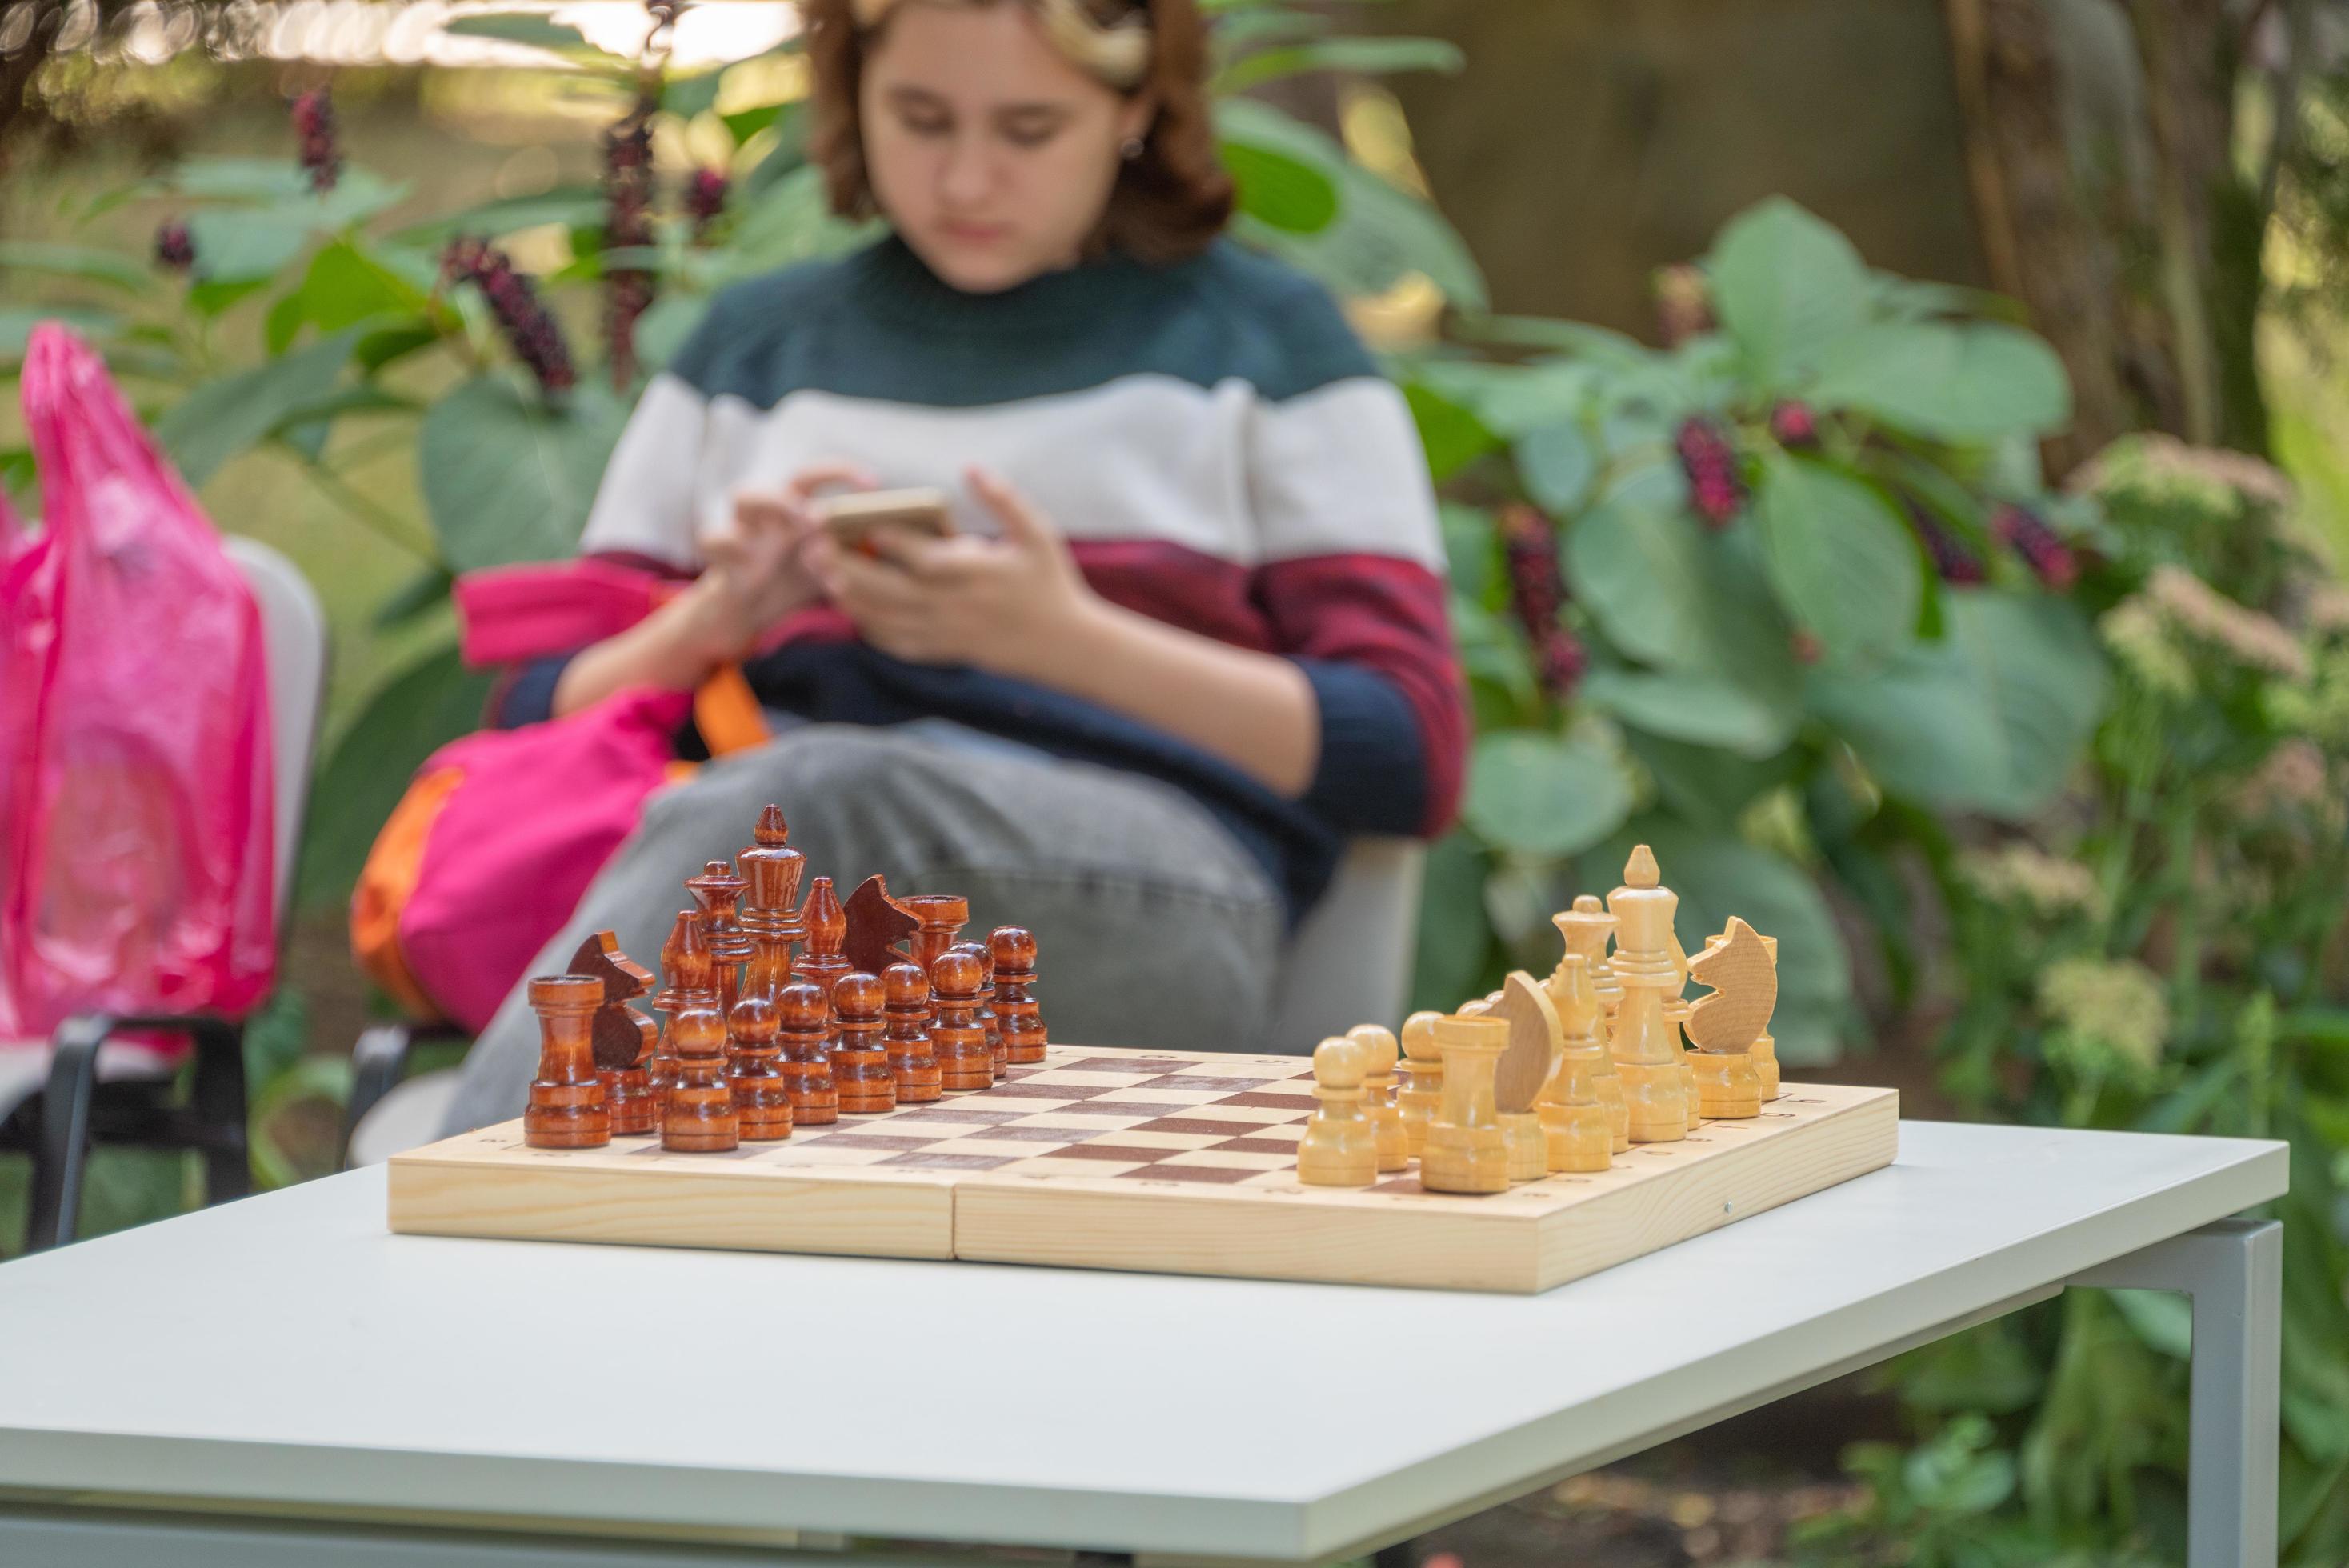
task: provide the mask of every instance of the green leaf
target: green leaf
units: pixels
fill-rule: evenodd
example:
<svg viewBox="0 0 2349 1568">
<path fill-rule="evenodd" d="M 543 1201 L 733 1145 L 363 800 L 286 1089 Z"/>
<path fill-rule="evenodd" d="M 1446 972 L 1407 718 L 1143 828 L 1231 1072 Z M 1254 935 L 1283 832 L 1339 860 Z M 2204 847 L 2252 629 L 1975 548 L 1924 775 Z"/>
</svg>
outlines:
<svg viewBox="0 0 2349 1568">
<path fill-rule="evenodd" d="M 1402 390 L 1422 442 L 1431 478 L 1439 484 L 1498 444 L 1493 435 L 1468 409 L 1419 382 L 1406 383 Z"/>
<path fill-rule="evenodd" d="M 1518 730 L 1486 734 L 1478 738 L 1472 760 L 1462 819 L 1485 840 L 1506 851 L 1545 859 L 1570 855 L 1605 837 L 1622 822 L 1631 805 L 1630 790 L 1619 769 L 1606 753 L 1587 744 L 1537 732 Z"/>
<path fill-rule="evenodd" d="M 1980 443 L 2017 432 L 2044 433 L 2059 428 L 2070 418 L 2070 389 L 2061 361 L 2042 339 L 2020 328 L 1991 324 L 1895 323 L 1872 325 L 1847 334 L 1823 347 L 1809 396 L 1822 407 L 1859 412 L 1917 436 L 1955 443 Z"/>
<path fill-rule="evenodd" d="M 1530 498 L 1555 516 L 1571 515 L 1582 503 L 1598 470 L 1598 458 L 1579 425 L 1557 423 L 1538 428 L 1519 438 L 1513 449 L 1519 472 Z"/>
<path fill-rule="evenodd" d="M 308 214 L 290 209 L 255 211 L 223 207 L 197 212 L 187 219 L 196 259 L 191 273 L 197 281 L 216 284 L 256 283 L 274 277 L 299 255 L 316 231 Z"/>
<path fill-rule="evenodd" d="M 1717 315 L 1739 351 L 1750 377 L 1766 390 L 1791 388 L 1820 346 L 1861 325 L 1870 293 L 1869 271 L 1845 236 L 1785 197 L 1771 199 L 1745 211 L 1723 228 L 1707 262 Z"/>
<path fill-rule="evenodd" d="M 636 62 L 590 45 L 577 28 L 554 22 L 542 15 L 528 13 L 491 13 L 461 16 L 446 23 L 444 31 L 456 35 L 490 38 L 568 56 L 586 55 L 633 73 Z"/>
<path fill-rule="evenodd" d="M 1733 534 L 1713 535 L 1680 504 L 1677 474 L 1660 465 L 1632 478 L 1568 530 L 1564 561 L 1573 589 L 1614 646 L 1638 659 L 1668 670 L 1720 676 L 1775 704 L 1789 701 L 1800 684 L 1789 648 L 1790 631 Z"/>
<path fill-rule="evenodd" d="M 266 275 L 224 282 L 198 281 L 191 284 L 187 294 L 187 303 L 191 309 L 206 317 L 217 317 L 237 303 L 265 287 L 270 280 Z"/>
<path fill-rule="evenodd" d="M 1754 503 L 1771 581 L 1794 620 L 1816 634 L 1830 659 L 1842 663 L 1870 663 L 1889 655 L 1909 642 L 1925 589 L 1919 552 L 1910 531 L 1872 489 L 1824 464 L 1773 457 L 1765 463 Z"/>
<path fill-rule="evenodd" d="M 1213 88 L 1218 95 L 1236 94 L 1278 78 L 1317 70 L 1368 75 L 1416 71 L 1458 72 L 1465 59 L 1458 46 L 1444 40 L 1424 37 L 1354 36 L 1263 49 L 1246 56 L 1218 74 Z"/>
<path fill-rule="evenodd" d="M 1798 753 L 1789 748 L 1764 760 L 1752 760 L 1713 746 L 1674 739 L 1637 727 L 1626 727 L 1626 746 L 1647 769 L 1655 784 L 1660 803 L 1675 815 L 1697 826 L 1733 832 L 1741 814 L 1764 792 L 1792 781 L 1797 771 Z"/>
<path fill-rule="evenodd" d="M 29 242 L 0 242 L 0 269 L 43 273 L 102 284 L 130 292 L 141 292 L 151 286 L 153 279 L 150 270 L 119 253 L 98 248 Z"/>
<path fill-rule="evenodd" d="M 429 308 L 429 296 L 401 274 L 349 242 L 336 241 L 321 249 L 313 259 L 302 284 L 278 302 L 269 315 L 265 329 L 271 353 L 283 353 L 305 324 L 329 334 L 389 315 L 420 319 Z"/>
<path fill-rule="evenodd" d="M 1523 366 L 1430 356 L 1410 361 L 1409 375 L 1471 409 L 1495 435 L 1512 438 L 1558 424 L 1579 421 L 1590 401 L 1595 371 L 1589 366 L 1552 358 Z"/>
<path fill-rule="evenodd" d="M 1937 809 L 1981 811 L 2016 820 L 2031 816 L 2054 798 L 2084 749 L 2103 710 L 2107 668 L 2084 616 L 2069 603 L 2043 596 L 1969 590 L 1944 593 L 1945 634 L 1939 642 L 1911 644 L 1885 665 L 1863 675 L 1826 669 L 1813 672 L 1807 694 L 1812 710 L 1838 729 L 1885 789 Z"/>
<path fill-rule="evenodd" d="M 1596 671 L 1582 683 L 1582 696 L 1632 727 L 1669 739 L 1723 749 L 1748 759 L 1766 758 L 1785 748 L 1801 719 L 1800 705 L 1791 700 L 1776 700 L 1712 676 L 1685 672 L 1652 673 L 1611 669 Z"/>
<path fill-rule="evenodd" d="M 521 562 L 561 559 L 574 553 L 595 490 L 627 413 L 617 398 L 601 381 L 586 381 L 573 388 L 565 406 L 551 409 L 502 376 L 486 374 L 464 384 L 436 403 L 422 421 L 418 455 L 421 485 L 432 525 L 448 564 L 458 573 Z"/>
<path fill-rule="evenodd" d="M 1680 895 L 1674 927 L 1686 952 L 1695 954 L 1735 915 L 1746 919 L 1758 932 L 1779 938 L 1779 1003 L 1770 1026 L 1780 1058 L 1789 1064 L 1814 1065 L 1834 1058 L 1844 1017 L 1851 1006 L 1849 962 L 1843 939 L 1812 879 L 1791 861 L 1728 834 L 1705 831 L 1652 813 L 1636 820 L 1600 846 L 1577 858 L 1573 869 L 1576 886 L 1602 892 L 1619 884 L 1631 848 L 1640 841 L 1650 844 L 1661 868 L 1663 883 Z"/>
<path fill-rule="evenodd" d="M 437 250 L 460 233 L 494 241 L 523 230 L 556 223 L 567 229 L 599 224 L 604 215 L 604 198 L 594 185 L 579 184 L 560 187 L 532 195 L 496 199 L 403 229 L 392 237 L 397 243 Z"/>
<path fill-rule="evenodd" d="M 369 374 L 405 356 L 437 344 L 443 334 L 429 318 L 419 316 L 413 319 L 379 325 L 362 333 L 354 349 L 355 361 Z"/>
<path fill-rule="evenodd" d="M 300 864 L 298 902 L 305 908 L 324 909 L 345 905 L 378 830 L 389 818 L 417 769 L 439 747 L 479 727 L 493 677 L 464 668 L 453 643 L 433 651 L 390 678 L 370 696 L 329 751 L 312 792 Z"/>
<path fill-rule="evenodd" d="M 1340 206 L 1336 182 L 1324 170 L 1286 150 L 1259 142 L 1226 137 L 1220 148 L 1222 159 L 1236 185 L 1237 210 L 1275 229 L 1288 233 L 1309 234 L 1324 230 L 1336 217 Z"/>
<path fill-rule="evenodd" d="M 191 488 L 200 488 L 227 461 L 261 442 L 295 413 L 324 400 L 335 388 L 350 356 L 357 332 L 344 331 L 296 352 L 198 387 L 157 422 L 153 432 Z"/>
<path fill-rule="evenodd" d="M 53 321 L 64 325 L 87 340 L 102 344 L 113 338 L 121 331 L 122 318 L 115 313 L 92 306 L 70 305 L 24 307 L 0 304 L 0 360 L 15 361 L 23 357 L 32 329 L 41 322 Z"/>
</svg>

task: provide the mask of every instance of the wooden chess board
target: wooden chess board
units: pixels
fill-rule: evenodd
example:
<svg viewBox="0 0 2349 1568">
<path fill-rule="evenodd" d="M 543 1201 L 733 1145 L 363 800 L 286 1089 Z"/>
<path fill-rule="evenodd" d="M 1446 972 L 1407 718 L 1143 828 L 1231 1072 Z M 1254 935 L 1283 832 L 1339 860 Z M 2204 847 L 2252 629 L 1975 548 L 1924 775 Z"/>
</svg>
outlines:
<svg viewBox="0 0 2349 1568">
<path fill-rule="evenodd" d="M 1296 1142 L 1315 1105 L 1308 1058 L 1202 1055 L 1054 1046 L 1042 1065 L 1015 1068 L 992 1089 L 795 1131 L 789 1140 L 717 1154 L 668 1153 L 651 1138 L 616 1139 L 606 1149 L 563 1151 L 526 1148 L 518 1119 L 394 1157 L 389 1169 L 389 1228 L 409 1233 L 968 1260 L 1507 1292 L 1537 1293 L 1888 1165 L 1897 1150 L 1898 1094 L 1887 1089 L 1793 1084 L 1754 1121 L 1705 1121 L 1682 1142 L 1635 1146 L 1603 1174 L 1552 1176 L 1485 1197 L 1424 1192 L 1413 1168 L 1363 1190 L 1302 1186 L 1295 1172 Z"/>
</svg>

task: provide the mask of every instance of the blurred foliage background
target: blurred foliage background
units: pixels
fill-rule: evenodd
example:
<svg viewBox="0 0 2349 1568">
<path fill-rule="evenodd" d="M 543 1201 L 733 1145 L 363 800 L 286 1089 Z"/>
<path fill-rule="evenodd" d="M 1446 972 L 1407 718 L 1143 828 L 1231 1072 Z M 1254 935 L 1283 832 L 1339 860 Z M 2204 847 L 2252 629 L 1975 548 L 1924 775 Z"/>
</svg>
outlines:
<svg viewBox="0 0 2349 1568">
<path fill-rule="evenodd" d="M 1778 1049 L 1792 1068 L 1900 1085 L 1910 1113 L 2289 1139 L 2284 1532 L 2294 1563 L 2349 1562 L 2349 1329 L 2341 1183 L 2349 1178 L 2349 998 L 2340 892 L 2349 870 L 2349 486 L 2340 353 L 2349 201 L 2349 7 L 2302 0 L 1652 0 L 1630 12 L 1593 0 L 1204 0 L 1216 27 L 1220 127 L 1243 201 L 1238 232 L 1327 280 L 1407 392 L 1438 481 L 1478 733 L 1463 824 L 1432 855 L 1414 997 L 1443 1007 L 1557 956 L 1548 913 L 1614 883 L 1631 841 L 1657 847 L 1692 952 L 1734 912 L 1783 940 Z M 477 721 L 486 681 L 458 663 L 447 588 L 465 569 L 567 553 L 633 391 L 688 332 L 713 287 L 859 239 L 824 215 L 799 147 L 804 77 L 784 5 L 36 2 L 0 15 L 0 364 L 49 315 L 96 340 L 220 522 L 286 550 L 328 602 L 336 663 L 285 985 L 252 1040 L 259 1172 L 277 1183 L 331 1170 L 347 1046 L 374 1006 L 343 956 L 342 906 L 366 848 L 419 760 Z M 1550 1556 L 1611 1544 L 1609 1561 L 2011 1563 L 2176 1562 L 2182 1542 L 2186 1317 L 2176 1297 L 2082 1291 L 1906 1357 L 1813 1409 L 1844 1460 L 1665 1483 L 1671 1466 L 1577 1481 L 1522 1515 Z M 171 1212 L 186 1184 L 179 1161 L 107 1152 L 92 1171 L 92 1229 Z M 0 485 L 38 510 L 14 407 L 0 413 Z"/>
</svg>

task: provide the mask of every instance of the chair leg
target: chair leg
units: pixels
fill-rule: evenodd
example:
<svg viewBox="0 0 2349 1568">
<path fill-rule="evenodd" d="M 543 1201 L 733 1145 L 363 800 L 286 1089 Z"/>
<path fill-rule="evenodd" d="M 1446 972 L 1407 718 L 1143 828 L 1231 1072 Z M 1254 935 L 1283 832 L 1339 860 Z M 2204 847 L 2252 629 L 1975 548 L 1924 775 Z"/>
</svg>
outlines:
<svg viewBox="0 0 2349 1568">
<path fill-rule="evenodd" d="M 35 1158 L 26 1243 L 28 1252 L 44 1250 L 72 1242 L 76 1237 L 98 1052 L 115 1027 L 114 1019 L 103 1015 L 82 1015 L 65 1021 L 55 1034 L 49 1074 L 43 1099 L 39 1140 Z"/>
<path fill-rule="evenodd" d="M 207 1203 L 214 1204 L 244 1197 L 253 1190 L 247 1127 L 249 1114 L 242 1022 L 202 1017 L 192 1027 L 195 1048 L 190 1109 L 205 1161 Z"/>
<path fill-rule="evenodd" d="M 342 1132 L 341 1167 L 348 1170 L 351 1140 L 361 1119 L 397 1085 L 404 1074 L 417 1031 L 406 1023 L 390 1023 L 367 1028 L 355 1045 L 352 1055 L 352 1084 Z"/>
</svg>

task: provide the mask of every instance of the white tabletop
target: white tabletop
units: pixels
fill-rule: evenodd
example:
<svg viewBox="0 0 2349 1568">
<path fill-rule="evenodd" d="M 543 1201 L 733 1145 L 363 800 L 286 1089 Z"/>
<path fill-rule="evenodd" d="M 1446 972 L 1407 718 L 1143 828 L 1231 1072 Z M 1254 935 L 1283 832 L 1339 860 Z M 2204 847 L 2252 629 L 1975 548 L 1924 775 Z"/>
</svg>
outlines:
<svg viewBox="0 0 2349 1568">
<path fill-rule="evenodd" d="M 412 1516 L 448 1512 L 611 1522 L 669 1532 L 780 1529 L 1295 1559 L 1318 1557 L 1619 1452 L 1657 1433 L 2281 1194 L 2287 1183 L 2282 1144 L 1907 1122 L 1895 1166 L 1536 1297 L 1010 1267 L 394 1236 L 385 1231 L 382 1172 L 358 1171 L 0 1266 L 0 1484 Z M 907 1347 L 977 1343 L 986 1353 L 912 1366 Z M 633 1364 L 642 1398 L 615 1401 L 611 1368 Z"/>
</svg>

